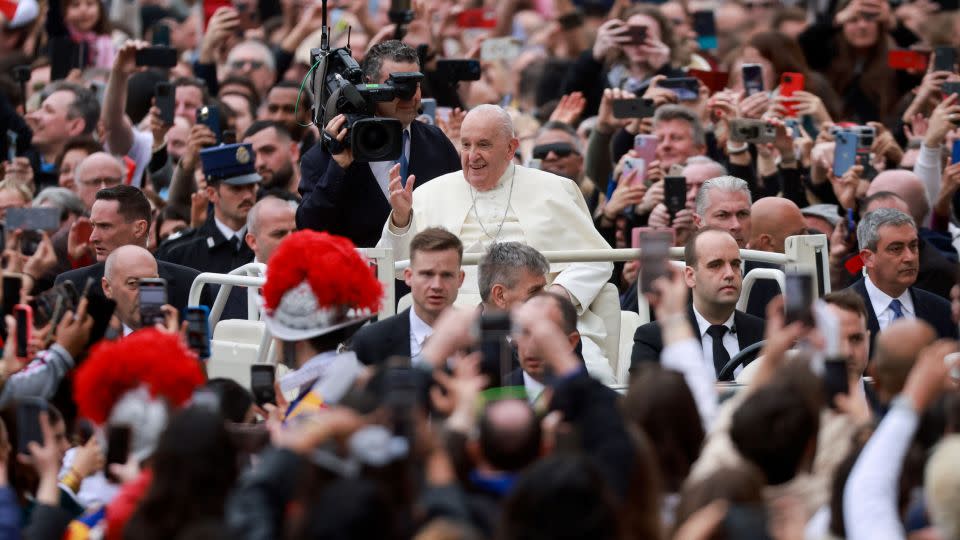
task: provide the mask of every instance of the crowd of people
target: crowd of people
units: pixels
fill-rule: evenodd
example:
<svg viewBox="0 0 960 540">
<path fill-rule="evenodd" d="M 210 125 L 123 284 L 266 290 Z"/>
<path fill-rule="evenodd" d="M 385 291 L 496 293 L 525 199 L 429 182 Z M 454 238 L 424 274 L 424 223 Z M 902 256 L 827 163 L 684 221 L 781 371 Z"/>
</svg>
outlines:
<svg viewBox="0 0 960 540">
<path fill-rule="evenodd" d="M 0 377 L 0 537 L 13 539 L 292 538 L 542 539 L 875 538 L 960 539 L 960 438 L 960 241 L 960 7 L 950 0 L 746 0 L 633 2 L 621 0 L 386 1 L 0 0 L 0 211 L 3 276 Z M 743 277 L 753 269 L 796 269 L 747 259 L 743 250 L 783 254 L 804 234 L 826 237 L 822 295 L 798 318 L 791 286 L 760 279 L 746 292 Z M 251 367 L 250 381 L 210 377 L 210 311 L 216 320 L 258 318 L 272 338 L 275 356 Z M 628 262 L 551 262 L 543 253 L 637 247 L 658 237 L 684 252 L 682 268 L 642 257 Z M 194 306 L 189 291 L 201 273 L 225 274 L 245 265 L 263 279 L 256 314 L 241 286 L 215 304 L 218 287 L 205 287 Z M 389 248 L 397 262 L 398 314 L 383 316 L 385 286 L 359 248 Z M 628 355 L 611 353 L 618 332 L 605 321 L 611 307 L 643 316 Z M 334 60 L 319 62 L 313 51 L 329 43 Z M 388 138 L 358 135 L 371 124 Z"/>
</svg>

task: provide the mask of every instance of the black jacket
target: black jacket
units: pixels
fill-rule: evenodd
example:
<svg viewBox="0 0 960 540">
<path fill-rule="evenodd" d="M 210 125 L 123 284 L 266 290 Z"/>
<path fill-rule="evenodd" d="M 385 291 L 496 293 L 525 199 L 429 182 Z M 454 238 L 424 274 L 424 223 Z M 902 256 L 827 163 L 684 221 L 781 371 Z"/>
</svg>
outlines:
<svg viewBox="0 0 960 540">
<path fill-rule="evenodd" d="M 344 171 L 321 144 L 315 144 L 302 158 L 299 192 L 303 198 L 296 215 L 297 228 L 325 231 L 349 238 L 359 247 L 374 247 L 380 239 L 383 227 L 392 208 L 367 163 L 354 162 Z M 439 128 L 416 121 L 410 125 L 411 133 L 409 173 L 416 176 L 416 187 L 439 176 L 461 169 L 460 160 L 455 148 Z"/>
<path fill-rule="evenodd" d="M 398 356 L 409 357 L 411 353 L 410 348 L 410 307 L 398 314 L 380 321 L 364 326 L 357 331 L 352 338 L 352 348 L 360 362 L 366 365 L 378 365 L 384 362 L 390 356 Z"/>
<path fill-rule="evenodd" d="M 227 273 L 254 260 L 254 253 L 245 241 L 241 242 L 239 250 L 235 252 L 230 241 L 226 239 L 217 227 L 212 214 L 200 228 L 185 231 L 182 236 L 164 243 L 157 251 L 157 259 L 195 269 L 200 272 Z M 220 319 L 247 318 L 246 290 L 242 287 L 235 287 L 232 291 Z M 214 292 L 210 294 L 216 294 L 218 287 L 212 287 Z"/>
<path fill-rule="evenodd" d="M 926 322 L 933 326 L 939 338 L 958 339 L 958 327 L 953 323 L 950 302 L 934 294 L 915 287 L 910 287 L 909 290 L 917 318 Z M 867 312 L 867 326 L 871 334 L 870 352 L 872 357 L 875 351 L 875 340 L 880 331 L 878 320 L 865 286 L 865 281 L 862 277 L 848 288 L 862 297 L 865 303 Z"/>
<path fill-rule="evenodd" d="M 176 264 L 157 260 L 159 277 L 166 280 L 169 304 L 181 311 L 188 306 L 189 292 L 193 282 L 199 274 L 196 270 Z M 105 263 L 101 262 L 88 266 L 68 271 L 57 276 L 55 283 L 58 284 L 64 281 L 72 281 L 77 291 L 82 291 L 88 278 L 93 278 L 94 281 L 90 291 L 103 295 L 101 279 L 104 275 Z M 201 305 L 212 306 L 212 298 L 207 288 L 201 294 Z"/>
<path fill-rule="evenodd" d="M 654 321 L 641 326 L 635 331 L 634 344 L 631 359 L 631 372 L 643 362 L 659 362 L 663 346 L 661 330 L 658 322 Z M 735 310 L 734 321 L 734 327 L 738 341 L 741 350 L 764 339 L 765 321 L 757 317 Z M 688 309 L 687 316 L 695 337 L 700 341 L 700 331 L 691 304 Z M 712 350 L 706 353 L 712 357 Z"/>
</svg>

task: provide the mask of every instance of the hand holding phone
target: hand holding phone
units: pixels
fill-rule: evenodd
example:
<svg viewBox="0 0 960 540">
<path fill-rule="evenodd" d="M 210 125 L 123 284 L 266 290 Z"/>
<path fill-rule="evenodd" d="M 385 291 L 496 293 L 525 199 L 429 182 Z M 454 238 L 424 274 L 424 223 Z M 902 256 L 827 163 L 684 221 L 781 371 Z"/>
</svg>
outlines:
<svg viewBox="0 0 960 540">
<path fill-rule="evenodd" d="M 44 442 L 43 437 L 43 431 L 40 421 L 40 413 L 48 411 L 48 406 L 46 401 L 40 398 L 32 397 L 18 399 L 16 407 L 17 429 L 17 454 L 30 455 L 29 445 L 31 442 L 42 446 Z"/>
<path fill-rule="evenodd" d="M 641 252 L 640 259 L 639 289 L 641 293 L 651 293 L 655 292 L 652 285 L 655 279 L 669 275 L 669 249 L 673 241 L 673 235 L 671 231 L 650 231 L 640 233 L 639 242 Z"/>
<path fill-rule="evenodd" d="M 268 364 L 251 364 L 251 388 L 256 404 L 262 406 L 269 403 L 276 403 L 276 398 L 274 385 L 275 379 L 275 366 Z"/>
<path fill-rule="evenodd" d="M 163 324 L 165 321 L 165 316 L 162 307 L 168 303 L 167 296 L 166 280 L 162 278 L 143 278 L 138 281 L 138 294 L 140 321 L 142 328 L 148 328 L 158 323 Z"/>
<path fill-rule="evenodd" d="M 110 471 L 111 465 L 116 464 L 122 465 L 126 463 L 129 457 L 132 431 L 131 427 L 127 425 L 109 425 L 107 432 L 107 448 L 106 463 L 104 470 L 107 479 L 112 483 L 119 483 L 120 479 Z"/>
<path fill-rule="evenodd" d="M 24 304 L 17 304 L 14 308 L 14 314 L 16 322 L 15 355 L 18 361 L 24 363 L 30 360 L 29 355 L 29 346 L 32 338 L 33 318 L 33 312 L 31 306 Z"/>
<path fill-rule="evenodd" d="M 205 306 L 187 306 L 185 314 L 185 319 L 187 323 L 187 343 L 189 348 L 198 354 L 198 358 L 205 359 L 210 357 L 210 340 L 209 317 L 209 309 Z"/>
</svg>

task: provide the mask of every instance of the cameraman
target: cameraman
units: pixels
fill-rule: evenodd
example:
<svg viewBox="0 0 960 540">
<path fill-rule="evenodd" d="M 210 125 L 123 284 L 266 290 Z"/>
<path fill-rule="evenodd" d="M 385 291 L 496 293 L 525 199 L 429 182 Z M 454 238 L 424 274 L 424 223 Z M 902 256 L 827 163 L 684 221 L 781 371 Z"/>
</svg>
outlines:
<svg viewBox="0 0 960 540">
<path fill-rule="evenodd" d="M 321 144 L 317 144 L 304 155 L 301 162 L 301 181 L 299 189 L 303 201 L 297 211 L 297 226 L 349 237 L 358 247 L 374 247 L 377 243 L 391 208 L 388 199 L 389 171 L 398 161 L 355 163 L 349 147 L 334 156 Z M 462 169 L 456 149 L 438 127 L 414 121 L 420 110 L 421 93 L 419 88 L 410 100 L 397 99 L 376 104 L 377 116 L 395 118 L 403 124 L 404 158 L 408 163 L 408 174 L 415 175 L 417 186 L 438 176 Z M 392 73 L 417 72 L 421 70 L 416 50 L 392 39 L 376 45 L 367 53 L 362 65 L 365 78 L 371 83 L 385 83 Z M 325 130 L 339 141 L 343 141 L 346 135 L 344 115 L 337 115 L 325 126 Z"/>
</svg>

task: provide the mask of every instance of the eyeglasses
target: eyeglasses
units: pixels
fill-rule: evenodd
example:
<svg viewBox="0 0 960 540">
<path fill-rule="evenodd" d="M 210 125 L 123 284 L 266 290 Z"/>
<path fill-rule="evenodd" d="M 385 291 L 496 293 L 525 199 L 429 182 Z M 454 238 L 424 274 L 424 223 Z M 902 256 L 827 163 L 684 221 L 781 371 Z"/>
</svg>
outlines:
<svg viewBox="0 0 960 540">
<path fill-rule="evenodd" d="M 533 158 L 543 160 L 552 152 L 558 158 L 565 158 L 573 154 L 581 155 L 570 143 L 552 143 L 535 146 L 532 153 Z"/>
<path fill-rule="evenodd" d="M 263 67 L 266 64 L 262 61 L 256 60 L 235 60 L 230 62 L 230 67 L 235 70 L 242 70 L 246 65 L 250 66 L 251 70 L 257 70 Z"/>
<path fill-rule="evenodd" d="M 122 184 L 122 178 L 116 177 L 98 177 L 96 178 L 80 180 L 79 183 L 87 187 L 93 187 L 100 186 L 101 188 L 109 188 Z"/>
</svg>

